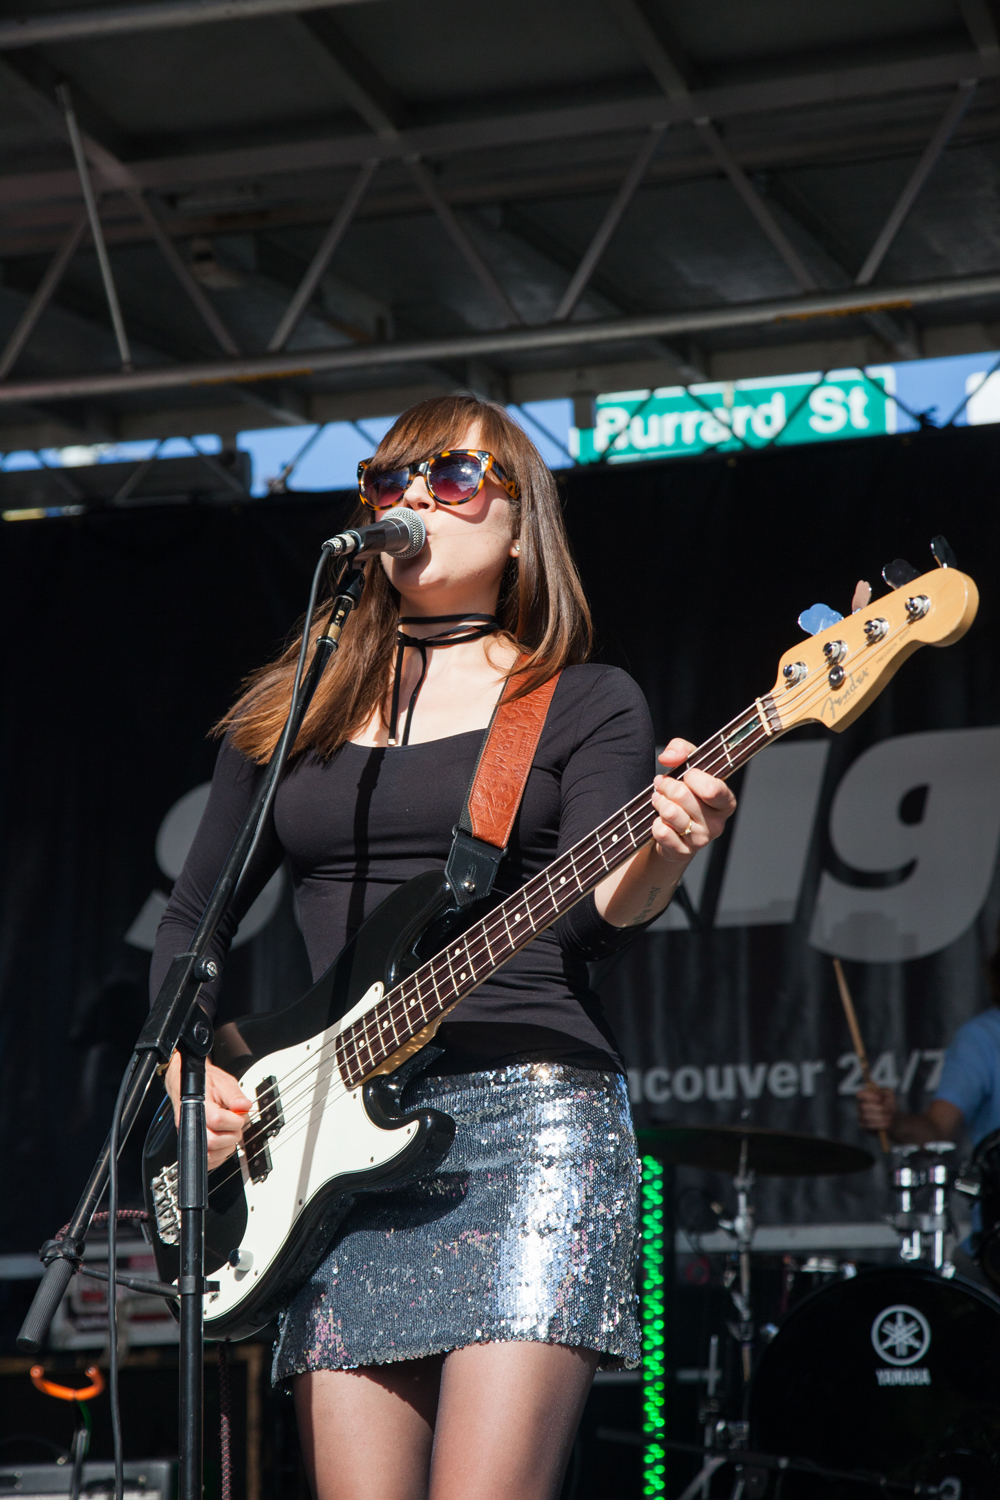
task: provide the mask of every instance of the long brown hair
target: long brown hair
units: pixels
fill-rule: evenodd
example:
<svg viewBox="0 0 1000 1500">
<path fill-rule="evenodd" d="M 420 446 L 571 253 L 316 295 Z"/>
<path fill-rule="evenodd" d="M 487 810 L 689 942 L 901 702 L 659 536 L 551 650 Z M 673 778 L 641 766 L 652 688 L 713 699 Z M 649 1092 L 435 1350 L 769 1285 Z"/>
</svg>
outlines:
<svg viewBox="0 0 1000 1500">
<path fill-rule="evenodd" d="M 592 644 L 591 617 L 569 548 L 555 481 L 532 442 L 502 406 L 463 393 L 424 400 L 402 414 L 380 443 L 374 458 L 381 469 L 394 469 L 442 451 L 473 424 L 478 424 L 482 446 L 492 452 L 507 475 L 519 483 L 520 499 L 511 502 L 513 533 L 520 541 L 520 556 L 509 561 L 502 576 L 497 609 L 502 638 L 517 647 L 524 658 L 510 674 L 519 676 L 515 696 L 522 696 L 570 664 L 587 660 Z M 369 563 L 362 600 L 344 629 L 338 654 L 319 685 L 295 745 L 295 754 L 309 749 L 326 759 L 367 725 L 376 706 L 384 708 L 392 676 L 399 598 L 378 561 Z M 292 683 L 302 638 L 301 630 L 276 660 L 251 673 L 238 700 L 215 727 L 215 734 L 230 733 L 233 745 L 252 761 L 266 762 L 274 748 L 288 711 Z M 315 641 L 325 627 L 327 612 L 320 607 L 311 635 Z M 351 525 L 371 519 L 371 511 L 359 504 Z"/>
</svg>

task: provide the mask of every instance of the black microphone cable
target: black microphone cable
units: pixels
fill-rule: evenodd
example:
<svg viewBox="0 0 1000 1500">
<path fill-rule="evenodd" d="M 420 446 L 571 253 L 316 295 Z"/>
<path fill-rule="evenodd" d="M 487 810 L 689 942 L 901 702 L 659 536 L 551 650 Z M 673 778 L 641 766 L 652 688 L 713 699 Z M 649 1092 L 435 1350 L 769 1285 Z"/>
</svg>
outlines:
<svg viewBox="0 0 1000 1500">
<path fill-rule="evenodd" d="M 116 1272 L 117 1268 L 117 1222 L 119 1191 L 119 1157 L 122 1116 L 129 1087 L 138 1059 L 134 1054 L 123 1076 L 113 1112 L 110 1135 L 108 1210 L 108 1279 L 107 1283 L 109 1350 L 109 1392 L 113 1445 L 115 1488 L 115 1500 L 124 1500 L 124 1467 L 119 1388 L 119 1364 Z"/>
</svg>

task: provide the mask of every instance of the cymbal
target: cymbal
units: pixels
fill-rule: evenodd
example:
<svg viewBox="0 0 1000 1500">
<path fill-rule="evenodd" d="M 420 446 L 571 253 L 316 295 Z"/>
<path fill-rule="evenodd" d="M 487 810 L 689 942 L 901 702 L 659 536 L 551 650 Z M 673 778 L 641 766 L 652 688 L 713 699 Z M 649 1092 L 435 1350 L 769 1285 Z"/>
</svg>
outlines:
<svg viewBox="0 0 1000 1500">
<path fill-rule="evenodd" d="M 637 1130 L 637 1137 L 641 1149 L 669 1164 L 686 1165 L 735 1175 L 739 1172 L 742 1142 L 748 1142 L 746 1166 L 759 1175 L 802 1176 L 842 1174 L 866 1170 L 875 1164 L 873 1156 L 864 1149 L 821 1137 L 747 1125 L 743 1126 L 658 1126 Z"/>
</svg>

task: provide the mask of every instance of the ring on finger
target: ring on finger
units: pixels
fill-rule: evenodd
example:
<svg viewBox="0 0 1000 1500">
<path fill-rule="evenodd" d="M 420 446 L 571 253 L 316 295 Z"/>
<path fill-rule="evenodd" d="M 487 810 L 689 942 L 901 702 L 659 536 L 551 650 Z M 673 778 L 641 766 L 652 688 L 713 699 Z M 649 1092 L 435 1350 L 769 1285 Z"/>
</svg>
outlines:
<svg viewBox="0 0 1000 1500">
<path fill-rule="evenodd" d="M 680 835 L 680 839 L 685 839 L 690 835 L 694 828 L 693 820 L 689 820 L 688 824 L 684 831 Z"/>
</svg>

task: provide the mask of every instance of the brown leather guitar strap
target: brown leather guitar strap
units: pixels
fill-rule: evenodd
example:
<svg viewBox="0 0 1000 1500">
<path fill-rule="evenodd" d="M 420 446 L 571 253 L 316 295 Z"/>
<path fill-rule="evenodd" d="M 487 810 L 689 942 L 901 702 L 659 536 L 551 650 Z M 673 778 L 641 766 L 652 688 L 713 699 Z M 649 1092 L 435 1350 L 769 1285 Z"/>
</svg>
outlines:
<svg viewBox="0 0 1000 1500">
<path fill-rule="evenodd" d="M 516 689 L 516 677 L 509 678 L 498 701 L 485 736 L 446 866 L 446 876 L 460 909 L 488 896 L 506 849 L 558 679 L 559 673 L 529 693 L 514 700 L 511 696 Z"/>
</svg>

